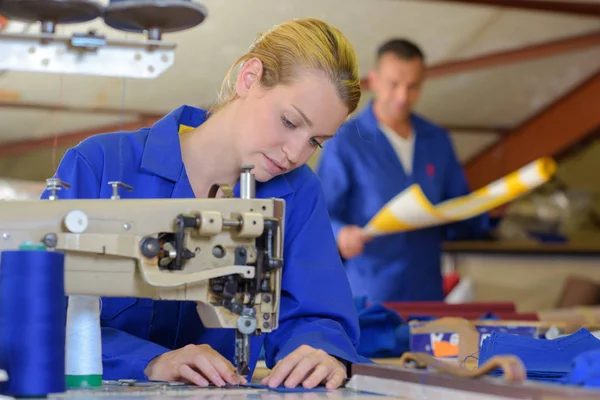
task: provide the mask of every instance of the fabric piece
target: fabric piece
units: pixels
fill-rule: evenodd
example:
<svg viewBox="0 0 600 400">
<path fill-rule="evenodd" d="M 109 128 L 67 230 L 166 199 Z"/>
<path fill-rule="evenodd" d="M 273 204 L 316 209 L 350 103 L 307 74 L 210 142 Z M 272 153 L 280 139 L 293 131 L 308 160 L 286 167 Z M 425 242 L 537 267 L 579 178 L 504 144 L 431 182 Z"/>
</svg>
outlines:
<svg viewBox="0 0 600 400">
<path fill-rule="evenodd" d="M 514 355 L 520 358 L 526 368 L 528 379 L 536 380 L 555 381 L 565 377 L 571 371 L 574 359 L 589 350 L 600 350 L 600 340 L 595 337 L 586 329 L 581 329 L 570 335 L 552 340 L 532 338 L 498 332 L 494 332 L 487 338 L 482 343 L 478 362 L 480 366 L 493 357 L 499 355 Z M 501 371 L 492 371 L 491 375 L 500 375 Z M 583 368 L 584 363 L 580 363 L 580 368 Z"/>
<path fill-rule="evenodd" d="M 265 389 L 271 391 L 286 393 L 295 393 L 318 392 L 328 392 L 331 391 L 324 386 L 318 386 L 314 388 L 310 389 L 305 388 L 301 386 L 293 388 L 288 388 L 282 385 L 276 388 L 271 388 L 265 385 L 254 383 L 249 383 L 245 385 L 240 385 L 243 387 L 255 388 L 260 389 Z"/>
<path fill-rule="evenodd" d="M 380 304 L 367 305 L 365 297 L 359 297 L 354 299 L 359 316 L 360 336 L 358 351 L 361 356 L 371 358 L 381 358 L 398 357 L 404 352 L 409 350 L 409 325 L 394 311 L 386 308 Z"/>
<path fill-rule="evenodd" d="M 574 358 L 571 371 L 567 374 L 562 382 L 566 384 L 574 385 L 593 388 L 600 388 L 600 350 L 591 350 L 585 352 Z"/>
<path fill-rule="evenodd" d="M 416 320 L 421 321 L 431 321 L 438 318 L 424 315 L 412 315 L 406 320 L 399 316 L 397 311 L 387 308 L 381 304 L 377 303 L 368 305 L 366 297 L 354 297 L 354 302 L 359 315 L 360 337 L 358 351 L 361 356 L 371 358 L 388 358 L 399 357 L 405 352 L 410 350 L 410 327 L 407 322 Z M 498 319 L 493 313 L 487 313 L 480 318 L 483 319 Z"/>
</svg>

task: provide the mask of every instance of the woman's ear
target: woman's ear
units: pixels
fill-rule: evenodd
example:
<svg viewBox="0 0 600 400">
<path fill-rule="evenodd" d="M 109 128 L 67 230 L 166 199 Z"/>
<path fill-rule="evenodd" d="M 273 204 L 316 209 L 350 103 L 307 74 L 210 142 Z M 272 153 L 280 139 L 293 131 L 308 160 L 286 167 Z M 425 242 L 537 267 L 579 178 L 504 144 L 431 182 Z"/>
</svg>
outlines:
<svg viewBox="0 0 600 400">
<path fill-rule="evenodd" d="M 253 87 L 255 87 L 260 81 L 262 75 L 263 69 L 262 62 L 258 58 L 254 57 L 245 62 L 238 76 L 236 83 L 236 92 L 238 96 L 242 98 L 247 97 Z"/>
</svg>

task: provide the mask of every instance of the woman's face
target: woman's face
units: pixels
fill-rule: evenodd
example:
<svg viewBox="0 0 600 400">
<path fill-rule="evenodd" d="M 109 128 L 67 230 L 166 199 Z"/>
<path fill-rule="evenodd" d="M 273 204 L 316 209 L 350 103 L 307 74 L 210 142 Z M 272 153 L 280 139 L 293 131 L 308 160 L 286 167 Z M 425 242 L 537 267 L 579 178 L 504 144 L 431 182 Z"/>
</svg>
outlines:
<svg viewBox="0 0 600 400">
<path fill-rule="evenodd" d="M 334 135 L 347 116 L 348 110 L 339 97 L 331 81 L 320 72 L 308 72 L 303 74 L 291 85 L 286 86 L 280 85 L 266 91 L 258 84 L 261 68 L 260 60 L 247 62 L 239 75 L 236 88 L 239 96 L 234 125 L 235 146 L 236 152 L 243 164 L 251 164 L 255 166 L 254 173 L 257 181 L 263 182 L 303 165 L 323 143 Z"/>
</svg>

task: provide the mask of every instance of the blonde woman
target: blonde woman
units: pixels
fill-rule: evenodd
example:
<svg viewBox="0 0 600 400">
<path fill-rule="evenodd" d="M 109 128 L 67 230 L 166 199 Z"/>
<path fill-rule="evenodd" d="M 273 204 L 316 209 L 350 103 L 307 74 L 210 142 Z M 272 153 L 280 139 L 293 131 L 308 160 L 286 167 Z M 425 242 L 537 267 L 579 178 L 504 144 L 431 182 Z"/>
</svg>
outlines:
<svg viewBox="0 0 600 400">
<path fill-rule="evenodd" d="M 240 164 L 253 164 L 257 182 L 256 197 L 286 199 L 286 210 L 283 277 L 279 328 L 271 333 L 252 338 L 250 368 L 254 367 L 264 344 L 267 366 L 273 369 L 263 383 L 272 387 L 278 386 L 311 388 L 323 384 L 332 389 L 345 383 L 348 363 L 361 361 L 356 351 L 360 329 L 348 282 L 339 257 L 319 180 L 305 164 L 317 148 L 333 135 L 358 104 L 360 96 L 358 67 L 354 48 L 338 30 L 319 20 L 302 18 L 279 25 L 256 41 L 249 51 L 236 61 L 225 78 L 222 95 L 215 107 L 207 110 L 184 106 L 173 111 L 151 127 L 132 132 L 121 132 L 92 136 L 68 151 L 58 167 L 58 176 L 73 186 L 62 195 L 79 198 L 110 198 L 111 190 L 108 181 L 121 180 L 133 186 L 134 192 L 122 195 L 139 198 L 206 198 L 213 183 L 226 183 L 237 188 Z M 244 383 L 245 379 L 236 375 L 232 362 L 234 355 L 234 330 L 204 329 L 193 303 L 125 298 L 102 298 L 102 330 L 104 379 L 129 379 L 191 382 L 200 386 Z M 179 135 L 181 126 L 194 128 Z"/>
</svg>

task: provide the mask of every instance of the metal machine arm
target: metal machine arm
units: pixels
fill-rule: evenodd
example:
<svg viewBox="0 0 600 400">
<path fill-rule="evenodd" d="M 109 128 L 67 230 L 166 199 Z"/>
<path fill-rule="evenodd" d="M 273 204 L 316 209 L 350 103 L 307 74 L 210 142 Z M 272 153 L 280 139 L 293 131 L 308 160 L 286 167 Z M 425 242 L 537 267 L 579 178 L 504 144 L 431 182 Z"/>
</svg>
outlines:
<svg viewBox="0 0 600 400">
<path fill-rule="evenodd" d="M 115 191 L 111 199 L 75 200 L 60 200 L 57 191 L 62 187 L 69 191 L 68 186 L 56 179 L 47 180 L 52 200 L 4 201 L 0 207 L 0 250 L 18 249 L 25 242 L 43 243 L 47 248 L 65 253 L 65 287 L 68 295 L 78 294 L 120 297 L 140 297 L 161 300 L 194 301 L 203 324 L 208 328 L 236 328 L 236 358 L 238 373 L 245 376 L 249 373 L 249 335 L 265 333 L 278 328 L 285 205 L 282 199 L 254 199 L 254 180 L 249 167 L 244 167 L 241 180 L 242 198 L 232 198 L 230 188 L 220 186 L 227 198 L 191 199 L 120 199 L 117 192 L 120 182 L 110 182 Z"/>
</svg>

